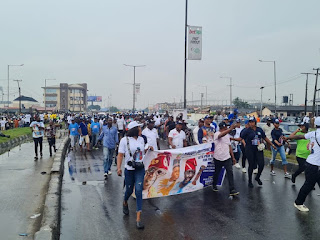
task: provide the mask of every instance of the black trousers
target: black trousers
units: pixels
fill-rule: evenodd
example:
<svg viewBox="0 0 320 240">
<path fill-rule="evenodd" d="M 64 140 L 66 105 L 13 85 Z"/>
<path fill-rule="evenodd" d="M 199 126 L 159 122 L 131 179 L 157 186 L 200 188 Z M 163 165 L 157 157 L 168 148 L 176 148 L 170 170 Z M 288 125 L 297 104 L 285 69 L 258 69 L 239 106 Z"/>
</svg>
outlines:
<svg viewBox="0 0 320 240">
<path fill-rule="evenodd" d="M 40 138 L 33 138 L 34 142 L 35 150 L 35 156 L 38 156 L 38 144 L 40 147 L 40 154 L 42 154 L 42 147 L 43 137 L 38 137 Z"/>
<path fill-rule="evenodd" d="M 299 167 L 295 173 L 294 172 L 293 176 L 296 177 L 302 173 L 304 170 L 305 172 L 306 166 L 306 159 L 298 157 L 296 157 L 296 159 L 299 165 Z"/>
<path fill-rule="evenodd" d="M 242 143 L 240 146 L 242 154 L 242 168 L 245 168 L 246 164 L 246 160 L 247 158 L 245 148 Z"/>
<path fill-rule="evenodd" d="M 228 180 L 230 192 L 232 190 L 234 190 L 234 184 L 233 171 L 232 164 L 232 160 L 230 157 L 230 159 L 223 161 L 221 161 L 214 159 L 215 167 L 215 172 L 213 178 L 213 186 L 216 186 L 217 184 L 218 178 L 220 174 L 222 168 L 223 166 L 226 170 L 226 172 Z"/>
<path fill-rule="evenodd" d="M 52 146 L 55 152 L 56 147 L 55 146 L 56 139 L 54 138 L 56 137 L 51 137 L 53 138 L 48 138 L 49 147 L 50 157 L 52 154 Z"/>
<path fill-rule="evenodd" d="M 320 187 L 320 167 L 315 165 L 309 164 L 311 163 L 306 162 L 305 176 L 306 178 L 304 185 L 302 186 L 300 190 L 297 198 L 294 202 L 298 205 L 302 205 L 304 203 L 307 196 L 313 189 L 316 183 L 318 183 Z"/>
<path fill-rule="evenodd" d="M 258 166 L 258 172 L 256 178 L 260 178 L 262 172 L 264 168 L 264 158 L 263 151 L 259 151 L 255 148 L 251 146 L 246 146 L 245 150 L 249 165 L 248 172 L 248 179 L 249 183 L 252 183 L 252 176 L 253 170 L 257 168 L 257 164 Z"/>
</svg>

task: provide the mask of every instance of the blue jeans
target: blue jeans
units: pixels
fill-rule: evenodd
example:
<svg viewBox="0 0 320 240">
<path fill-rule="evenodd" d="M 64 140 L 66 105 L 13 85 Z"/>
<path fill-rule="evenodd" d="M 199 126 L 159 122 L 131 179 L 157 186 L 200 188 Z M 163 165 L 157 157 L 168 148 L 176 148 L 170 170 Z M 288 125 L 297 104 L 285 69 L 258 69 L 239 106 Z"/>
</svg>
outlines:
<svg viewBox="0 0 320 240">
<path fill-rule="evenodd" d="M 94 147 L 97 143 L 98 137 L 99 139 L 99 133 L 92 133 L 92 147 Z"/>
<path fill-rule="evenodd" d="M 129 170 L 125 169 L 125 182 L 126 190 L 124 196 L 124 200 L 126 203 L 133 192 L 133 188 L 135 188 L 136 202 L 136 210 L 137 212 L 142 211 L 142 198 L 143 184 L 145 173 L 145 168 L 138 170 Z"/>
<path fill-rule="evenodd" d="M 279 151 L 280 156 L 282 160 L 282 165 L 287 165 L 288 163 L 286 159 L 286 156 L 284 146 L 280 146 L 282 147 L 277 147 L 276 151 L 274 148 L 270 148 L 272 149 L 272 160 L 270 162 L 271 165 L 275 165 L 274 164 L 276 157 L 276 156 Z"/>
<path fill-rule="evenodd" d="M 111 148 L 103 147 L 104 163 L 104 172 L 106 173 L 111 170 L 112 161 L 115 149 L 113 148 Z"/>
</svg>

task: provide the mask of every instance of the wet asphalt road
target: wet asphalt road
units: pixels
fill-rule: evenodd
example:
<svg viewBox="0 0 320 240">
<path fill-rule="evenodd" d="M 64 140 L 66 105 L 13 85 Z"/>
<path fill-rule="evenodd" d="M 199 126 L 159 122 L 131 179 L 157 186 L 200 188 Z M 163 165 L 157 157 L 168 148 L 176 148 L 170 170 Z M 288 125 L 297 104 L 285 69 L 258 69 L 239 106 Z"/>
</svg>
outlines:
<svg viewBox="0 0 320 240">
<path fill-rule="evenodd" d="M 82 240 L 97 239 L 291 239 L 320 239 L 320 191 L 318 186 L 307 199 L 306 204 L 310 209 L 310 213 L 302 213 L 294 208 L 293 203 L 304 180 L 304 174 L 298 177 L 294 186 L 290 180 L 283 178 L 283 170 L 276 170 L 277 176 L 271 176 L 269 167 L 265 168 L 261 178 L 263 184 L 262 188 L 256 185 L 252 190 L 247 188 L 247 175 L 234 167 L 235 186 L 240 192 L 240 196 L 230 199 L 228 195 L 228 185 L 226 180 L 218 192 L 214 192 L 209 188 L 191 193 L 148 200 L 144 200 L 142 217 L 146 226 L 145 230 L 136 230 L 135 225 L 135 201 L 132 197 L 129 201 L 130 216 L 124 216 L 122 212 L 123 188 L 123 178 L 116 175 L 116 167 L 112 166 L 112 174 L 107 181 L 103 181 L 102 150 L 97 150 L 86 155 L 70 152 L 65 162 L 65 169 L 62 196 L 62 207 L 61 240 L 77 239 Z"/>
<path fill-rule="evenodd" d="M 9 152 L 0 155 L 0 229 L 0 239 L 6 240 L 23 239 L 33 239 L 33 235 L 41 220 L 41 216 L 34 219 L 29 218 L 33 215 L 40 213 L 42 209 L 45 195 L 50 175 L 53 159 L 49 157 L 48 142 L 45 139 L 43 146 L 43 159 L 39 159 L 38 161 L 34 161 L 34 147 L 33 142 L 24 143 L 20 146 L 14 148 Z M 29 235 L 26 238 L 18 235 L 25 233 Z M 42 175 L 41 172 L 47 172 Z M 57 146 L 59 146 L 59 139 L 58 142 Z"/>
</svg>

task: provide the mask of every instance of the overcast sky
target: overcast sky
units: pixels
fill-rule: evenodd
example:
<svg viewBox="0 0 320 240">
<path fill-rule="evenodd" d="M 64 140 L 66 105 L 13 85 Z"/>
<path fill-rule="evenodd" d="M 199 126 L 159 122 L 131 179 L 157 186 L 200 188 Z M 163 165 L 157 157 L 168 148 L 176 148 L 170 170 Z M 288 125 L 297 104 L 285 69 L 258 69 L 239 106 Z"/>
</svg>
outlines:
<svg viewBox="0 0 320 240">
<path fill-rule="evenodd" d="M 57 0 L 53 1 L 35 0 L 0 0 L 0 53 L 0 84 L 7 94 L 7 64 L 22 64 L 26 66 L 10 68 L 11 79 L 22 79 L 22 94 L 33 97 L 42 102 L 42 88 L 45 78 L 56 78 L 55 84 L 62 82 L 71 83 L 88 83 L 89 94 L 102 95 L 104 99 L 111 94 L 112 105 L 123 108 L 132 107 L 132 86 L 126 83 L 133 83 L 133 70 L 122 64 L 145 64 L 146 68 L 139 68 L 136 72 L 136 81 L 141 83 L 141 93 L 138 97 L 137 108 L 143 108 L 158 102 L 183 100 L 184 26 L 185 0 L 117 0 L 113 1 L 99 0 Z M 264 91 L 263 101 L 274 100 L 273 67 L 272 63 L 259 63 L 259 59 L 276 61 L 278 88 L 277 95 L 279 104 L 283 95 L 293 94 L 295 104 L 304 103 L 305 76 L 298 76 L 302 72 L 309 72 L 316 67 L 320 67 L 320 0 L 267 0 L 189 0 L 188 25 L 203 26 L 203 57 L 201 61 L 188 61 L 187 90 L 187 99 L 191 100 L 192 91 L 195 99 L 200 98 L 200 93 L 205 91 L 203 86 L 208 85 L 208 99 L 229 100 L 228 79 L 220 79 L 220 76 L 232 76 L 234 85 L 233 96 L 249 100 L 260 99 L 260 86 L 267 86 Z M 17 96 L 17 83 L 10 81 L 10 100 Z M 312 99 L 315 79 L 312 75 L 309 82 L 309 99 Z"/>
</svg>

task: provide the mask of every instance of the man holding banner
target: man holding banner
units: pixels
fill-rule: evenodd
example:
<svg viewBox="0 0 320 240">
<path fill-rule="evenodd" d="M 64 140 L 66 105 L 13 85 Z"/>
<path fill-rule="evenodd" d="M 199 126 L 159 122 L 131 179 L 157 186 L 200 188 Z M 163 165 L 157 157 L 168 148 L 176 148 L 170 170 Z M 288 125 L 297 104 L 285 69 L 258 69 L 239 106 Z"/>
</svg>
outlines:
<svg viewBox="0 0 320 240">
<path fill-rule="evenodd" d="M 214 159 L 215 167 L 215 173 L 213 177 L 213 191 L 217 192 L 218 190 L 217 186 L 218 177 L 223 166 L 226 170 L 227 176 L 229 184 L 230 196 L 234 196 L 239 194 L 239 192 L 235 190 L 234 185 L 233 170 L 232 166 L 236 163 L 231 145 L 229 133 L 236 127 L 233 123 L 228 129 L 227 123 L 221 122 L 219 125 L 219 131 L 214 134 L 215 151 L 213 155 Z"/>
</svg>

